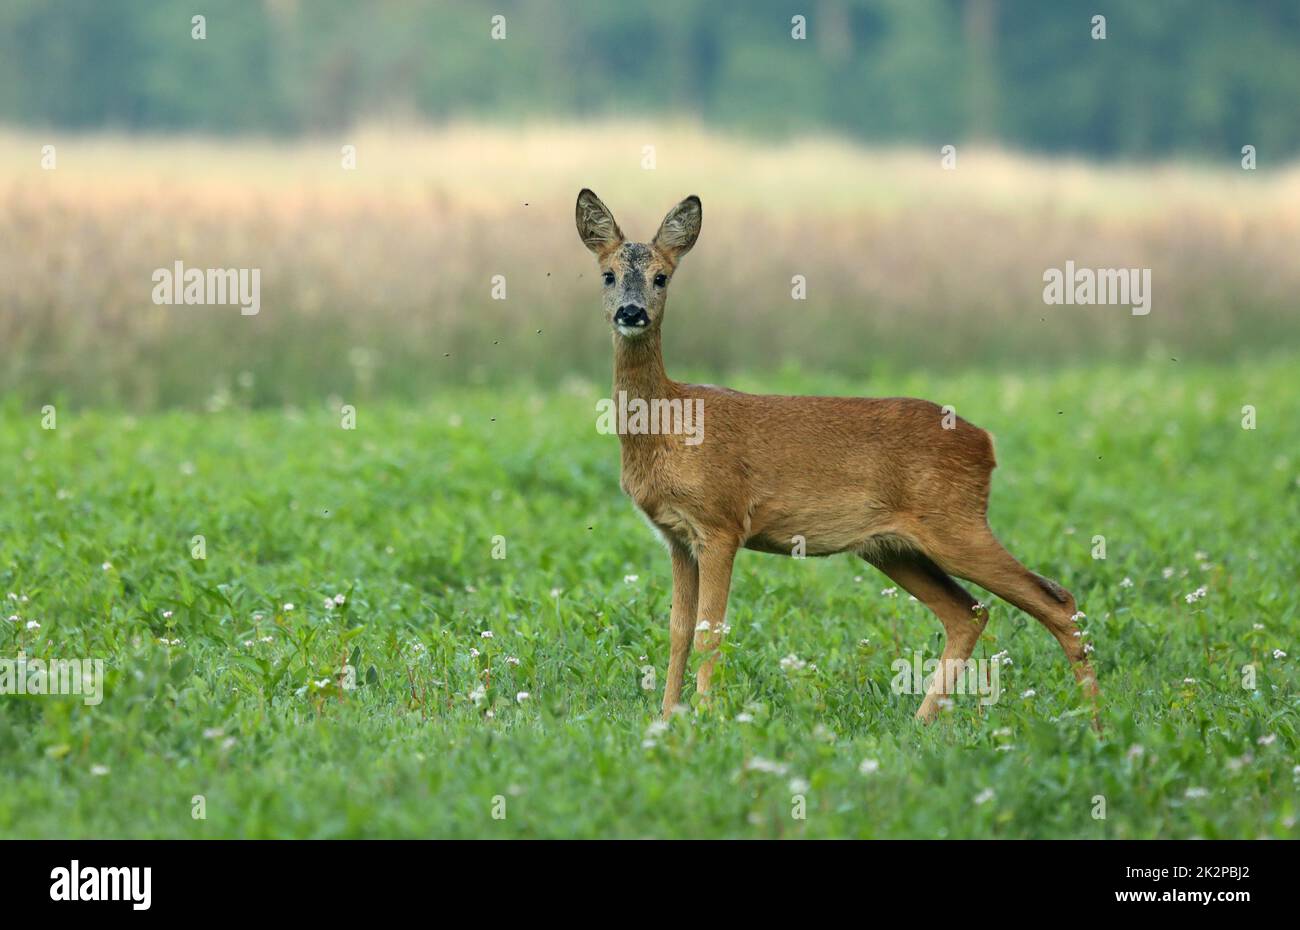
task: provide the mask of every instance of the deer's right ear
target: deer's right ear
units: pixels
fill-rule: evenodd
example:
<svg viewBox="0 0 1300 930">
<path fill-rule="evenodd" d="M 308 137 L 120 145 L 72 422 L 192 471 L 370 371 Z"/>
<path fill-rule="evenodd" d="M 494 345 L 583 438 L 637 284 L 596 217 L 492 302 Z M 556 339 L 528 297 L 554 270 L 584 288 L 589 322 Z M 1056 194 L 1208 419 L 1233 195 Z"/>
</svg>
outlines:
<svg viewBox="0 0 1300 930">
<path fill-rule="evenodd" d="M 609 210 L 597 196 L 589 189 L 584 188 L 579 193 L 576 206 L 576 225 L 580 237 L 589 250 L 598 255 L 621 243 L 623 239 L 623 235 Z"/>
</svg>

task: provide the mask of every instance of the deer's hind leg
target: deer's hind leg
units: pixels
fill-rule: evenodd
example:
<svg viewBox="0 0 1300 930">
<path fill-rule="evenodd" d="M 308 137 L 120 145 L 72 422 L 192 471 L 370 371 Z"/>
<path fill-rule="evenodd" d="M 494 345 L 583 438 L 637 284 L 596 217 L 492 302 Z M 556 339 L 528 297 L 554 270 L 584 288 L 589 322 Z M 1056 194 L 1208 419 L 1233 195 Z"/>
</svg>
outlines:
<svg viewBox="0 0 1300 930">
<path fill-rule="evenodd" d="M 1033 616 L 1056 638 L 1070 662 L 1079 683 L 1090 697 L 1096 698 L 1098 690 L 1094 673 L 1075 618 L 1077 609 L 1074 597 L 1060 585 L 1027 569 L 1004 548 L 988 527 L 984 526 L 966 537 L 927 547 L 927 551 L 943 570 L 977 584 Z M 1099 725 L 1094 711 L 1094 725 Z"/>
<path fill-rule="evenodd" d="M 945 629 L 945 646 L 940 659 L 940 665 L 916 714 L 917 719 L 928 723 L 936 717 L 940 704 L 956 681 L 961 679 L 962 671 L 987 623 L 989 613 L 967 591 L 924 554 L 913 552 L 884 553 L 863 557 L 924 604 L 939 617 Z"/>
</svg>

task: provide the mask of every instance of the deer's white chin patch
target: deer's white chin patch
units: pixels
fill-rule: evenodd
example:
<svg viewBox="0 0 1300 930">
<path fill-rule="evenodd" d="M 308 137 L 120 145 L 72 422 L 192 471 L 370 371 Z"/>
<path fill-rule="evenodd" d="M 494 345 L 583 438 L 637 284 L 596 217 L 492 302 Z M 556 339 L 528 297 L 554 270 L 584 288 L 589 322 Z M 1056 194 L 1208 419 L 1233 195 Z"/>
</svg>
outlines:
<svg viewBox="0 0 1300 930">
<path fill-rule="evenodd" d="M 614 328 L 619 334 L 625 338 L 637 338 L 644 334 L 648 329 L 648 324 L 645 326 L 627 326 L 615 324 Z"/>
</svg>

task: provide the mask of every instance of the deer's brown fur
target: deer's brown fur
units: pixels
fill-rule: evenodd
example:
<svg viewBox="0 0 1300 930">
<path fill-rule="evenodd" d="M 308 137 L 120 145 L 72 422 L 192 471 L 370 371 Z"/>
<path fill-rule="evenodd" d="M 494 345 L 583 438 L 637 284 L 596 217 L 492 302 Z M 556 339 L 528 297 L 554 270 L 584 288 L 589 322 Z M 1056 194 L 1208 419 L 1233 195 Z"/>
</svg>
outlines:
<svg viewBox="0 0 1300 930">
<path fill-rule="evenodd" d="M 996 464 L 990 435 L 925 400 L 752 395 L 714 386 L 679 383 L 666 377 L 660 339 L 668 280 L 698 235 L 703 213 L 698 198 L 687 198 L 669 213 L 652 243 L 628 243 L 605 205 L 586 188 L 579 194 L 576 216 L 580 236 L 597 257 L 605 283 L 605 313 L 614 330 L 614 393 L 647 400 L 703 401 L 703 442 L 691 446 L 678 435 L 621 433 L 621 486 L 669 546 L 673 571 L 669 666 L 663 703 L 665 717 L 678 705 L 691 641 L 706 654 L 697 675 L 697 690 L 707 693 L 723 630 L 733 561 L 739 548 L 789 555 L 801 536 L 807 556 L 851 552 L 869 561 L 933 611 L 946 628 L 945 662 L 968 661 L 988 614 L 950 575 L 971 580 L 1036 617 L 1059 640 L 1085 689 L 1096 695 L 1095 679 L 1075 623 L 1075 600 L 1064 588 L 1025 569 L 994 538 L 986 519 L 991 473 Z M 916 715 L 932 720 L 946 694 L 944 676 L 937 675 Z"/>
</svg>

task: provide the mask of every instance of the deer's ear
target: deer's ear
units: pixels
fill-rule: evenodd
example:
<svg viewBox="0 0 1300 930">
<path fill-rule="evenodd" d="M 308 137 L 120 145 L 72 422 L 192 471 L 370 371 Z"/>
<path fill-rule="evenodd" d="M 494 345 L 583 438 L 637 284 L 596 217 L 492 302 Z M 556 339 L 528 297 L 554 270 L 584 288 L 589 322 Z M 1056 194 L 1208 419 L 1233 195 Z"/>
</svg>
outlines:
<svg viewBox="0 0 1300 930">
<path fill-rule="evenodd" d="M 623 235 L 610 211 L 590 189 L 583 188 L 579 193 L 576 205 L 576 226 L 581 239 L 590 251 L 598 255 L 623 242 Z"/>
<path fill-rule="evenodd" d="M 654 245 L 666 253 L 675 260 L 690 250 L 693 246 L 699 234 L 702 222 L 702 207 L 700 199 L 696 195 L 691 195 L 679 203 L 666 215 L 654 240 Z"/>
</svg>

